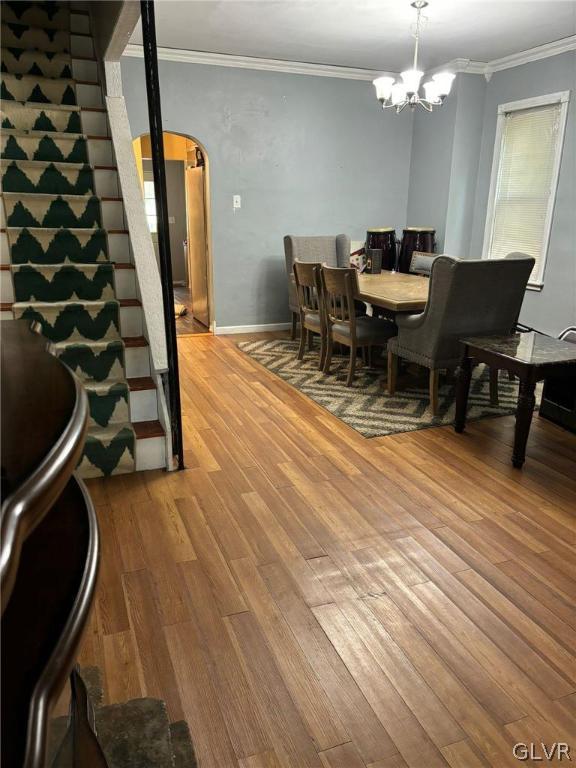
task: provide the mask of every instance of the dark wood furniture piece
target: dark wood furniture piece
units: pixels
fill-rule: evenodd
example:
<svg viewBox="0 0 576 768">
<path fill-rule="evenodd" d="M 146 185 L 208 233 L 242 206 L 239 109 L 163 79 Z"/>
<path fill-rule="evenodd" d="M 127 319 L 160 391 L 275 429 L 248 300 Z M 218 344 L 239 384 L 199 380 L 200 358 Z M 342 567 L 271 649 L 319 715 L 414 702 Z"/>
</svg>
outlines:
<svg viewBox="0 0 576 768">
<path fill-rule="evenodd" d="M 1 461 L 2 497 L 1 527 L 2 665 L 2 734 L 1 751 L 3 767 L 44 768 L 50 712 L 74 666 L 75 655 L 88 617 L 96 582 L 98 559 L 98 531 L 94 510 L 83 484 L 73 473 L 83 448 L 88 412 L 86 392 L 70 370 L 49 353 L 47 340 L 31 330 L 28 321 L 5 321 L 0 324 L 2 392 Z M 107 765 L 91 729 L 89 738 L 74 738 L 71 766 L 94 768 Z M 80 713 L 71 705 L 77 723 Z"/>
<path fill-rule="evenodd" d="M 387 342 L 397 331 L 393 323 L 385 319 L 367 316 L 356 316 L 355 300 L 359 293 L 357 269 L 351 268 L 331 268 L 322 266 L 321 271 L 323 298 L 325 307 L 327 328 L 327 348 L 323 370 L 327 375 L 330 371 L 333 346 L 334 342 L 350 347 L 350 360 L 346 386 L 351 386 L 355 373 L 357 349 L 367 349 L 368 365 L 371 361 L 371 347 L 376 346 L 385 346 Z"/>
<path fill-rule="evenodd" d="M 576 370 L 573 375 L 557 379 L 553 377 L 547 378 L 544 384 L 539 412 L 540 416 L 549 420 L 576 434 Z M 576 345 L 576 327 L 567 329 L 558 337 L 562 340 Z"/>
<path fill-rule="evenodd" d="M 525 460 L 525 451 L 535 404 L 535 389 L 537 382 L 550 377 L 562 378 L 572 376 L 576 373 L 576 345 L 533 332 L 501 336 L 471 337 L 460 340 L 464 348 L 462 360 L 458 373 L 455 426 L 455 431 L 461 433 L 465 426 L 467 405 L 472 369 L 474 364 L 482 362 L 495 369 L 503 369 L 518 377 L 520 383 L 512 461 L 514 467 L 521 468 Z"/>
<path fill-rule="evenodd" d="M 313 349 L 313 337 L 315 333 L 320 336 L 320 348 L 319 369 L 322 370 L 324 364 L 326 352 L 326 339 L 327 329 L 321 277 L 321 263 L 295 261 L 293 266 L 298 300 L 301 338 L 297 358 L 302 361 L 307 341 L 309 349 Z"/>
</svg>

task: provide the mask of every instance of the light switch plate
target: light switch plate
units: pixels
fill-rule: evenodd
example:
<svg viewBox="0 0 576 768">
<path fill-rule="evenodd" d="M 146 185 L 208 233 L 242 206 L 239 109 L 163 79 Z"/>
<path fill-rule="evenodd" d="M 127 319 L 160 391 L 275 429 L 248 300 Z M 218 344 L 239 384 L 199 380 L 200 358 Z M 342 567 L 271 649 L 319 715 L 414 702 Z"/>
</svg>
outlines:
<svg viewBox="0 0 576 768">
<path fill-rule="evenodd" d="M 233 196 L 233 208 L 236 209 L 240 209 L 241 207 L 241 196 L 237 194 Z"/>
<path fill-rule="evenodd" d="M 171 216 L 169 216 L 168 219 L 169 224 L 175 224 L 175 217 Z"/>
</svg>

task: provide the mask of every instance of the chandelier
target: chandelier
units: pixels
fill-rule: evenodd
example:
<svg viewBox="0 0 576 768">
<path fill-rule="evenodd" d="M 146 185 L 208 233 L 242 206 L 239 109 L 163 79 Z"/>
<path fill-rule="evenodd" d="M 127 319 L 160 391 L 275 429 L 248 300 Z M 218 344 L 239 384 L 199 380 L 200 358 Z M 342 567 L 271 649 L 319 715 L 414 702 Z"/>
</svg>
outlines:
<svg viewBox="0 0 576 768">
<path fill-rule="evenodd" d="M 449 72 L 441 72 L 433 75 L 431 80 L 423 84 L 424 98 L 419 94 L 420 83 L 424 73 L 418 70 L 418 52 L 422 9 L 428 5 L 427 0 L 416 0 L 410 4 L 416 9 L 417 15 L 415 35 L 415 44 L 413 68 L 401 73 L 401 81 L 389 76 L 381 76 L 373 81 L 378 99 L 383 109 L 394 108 L 398 114 L 408 105 L 412 110 L 418 105 L 431 112 L 435 106 L 442 105 L 451 88 L 455 75 Z"/>
</svg>

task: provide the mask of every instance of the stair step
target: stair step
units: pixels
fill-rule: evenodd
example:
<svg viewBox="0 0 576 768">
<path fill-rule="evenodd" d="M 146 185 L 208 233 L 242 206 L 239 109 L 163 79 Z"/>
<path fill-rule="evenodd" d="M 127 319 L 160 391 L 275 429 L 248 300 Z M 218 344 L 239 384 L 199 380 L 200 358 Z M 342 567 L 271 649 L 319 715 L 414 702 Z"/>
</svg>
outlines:
<svg viewBox="0 0 576 768">
<path fill-rule="evenodd" d="M 135 377 L 127 379 L 130 391 L 133 392 L 156 389 L 156 385 L 152 377 L 148 376 L 142 377 Z"/>
<path fill-rule="evenodd" d="M 143 440 L 158 437 L 165 437 L 165 431 L 159 420 L 136 422 L 133 425 L 137 440 Z"/>
<path fill-rule="evenodd" d="M 89 427 L 87 432 L 84 453 L 78 467 L 79 474 L 84 478 L 130 472 L 134 471 L 136 464 L 135 437 L 135 431 L 129 422 L 103 427 Z"/>
<path fill-rule="evenodd" d="M 114 165 L 112 142 L 109 136 L 96 136 L 72 133 L 12 130 L 3 130 L 1 139 L 2 158 L 8 160 L 39 160 L 59 162 L 86 163 L 97 165 Z"/>
<path fill-rule="evenodd" d="M 41 107 L 56 104 L 77 105 L 75 80 L 62 78 L 57 79 L 40 76 L 2 73 L 2 99 L 25 103 Z"/>
<path fill-rule="evenodd" d="M 3 241 L 1 250 L 4 261 L 10 253 L 12 263 L 19 264 L 34 263 L 38 264 L 79 263 L 130 262 L 130 244 L 127 230 L 82 229 L 40 228 L 9 228 L 0 230 L 0 237 Z"/>
<path fill-rule="evenodd" d="M 17 24 L 29 26 L 33 26 L 44 29 L 53 29 L 68 30 L 70 25 L 70 15 L 68 7 L 64 4 L 52 4 L 48 10 L 56 12 L 49 13 L 42 3 L 3 2 L 2 10 L 3 22 L 10 24 Z"/>
<path fill-rule="evenodd" d="M 122 336 L 122 340 L 126 348 L 149 347 L 149 342 L 144 336 L 140 335 L 141 336 L 127 337 Z"/>
<path fill-rule="evenodd" d="M 114 280 L 114 266 L 110 263 L 83 265 L 13 265 L 12 271 L 15 302 L 47 301 L 67 301 L 78 302 L 94 300 L 114 300 L 116 296 Z"/>
<path fill-rule="evenodd" d="M 31 161 L 3 160 L 0 169 L 4 194 L 16 193 L 20 195 L 29 194 L 33 195 L 42 194 L 80 196 L 88 196 L 93 195 L 104 201 L 121 201 L 119 177 L 115 167 L 101 167 L 78 163 L 62 163 L 43 161 Z"/>
<path fill-rule="evenodd" d="M 51 56 L 42 51 L 22 50 L 11 49 L 2 47 L 0 54 L 3 66 L 5 72 L 10 74 L 31 75 L 40 75 L 44 77 L 73 79 L 72 70 L 72 59 L 69 53 L 58 53 Z"/>
<path fill-rule="evenodd" d="M 28 50 L 32 49 L 50 52 L 72 52 L 71 36 L 68 30 L 50 30 L 40 27 L 36 27 L 14 22 L 6 23 L 3 19 L 1 27 L 2 44 L 6 47 Z"/>
</svg>

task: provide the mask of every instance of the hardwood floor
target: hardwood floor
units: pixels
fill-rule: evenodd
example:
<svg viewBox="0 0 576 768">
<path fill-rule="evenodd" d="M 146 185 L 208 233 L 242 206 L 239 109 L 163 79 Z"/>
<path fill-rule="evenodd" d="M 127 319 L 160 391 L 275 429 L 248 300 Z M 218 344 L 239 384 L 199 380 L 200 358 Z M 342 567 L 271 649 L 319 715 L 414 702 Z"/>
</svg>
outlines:
<svg viewBox="0 0 576 768">
<path fill-rule="evenodd" d="M 199 336 L 179 340 L 187 470 L 181 473 L 150 472 L 90 482 L 102 531 L 102 565 L 95 609 L 79 663 L 103 668 L 108 702 L 143 696 L 164 698 L 171 718 L 188 720 L 201 768 L 465 768 L 519 766 L 511 748 L 518 742 L 554 743 L 567 741 L 576 760 L 576 576 L 574 548 L 576 536 L 576 439 L 535 416 L 523 471 L 511 468 L 512 417 L 471 423 L 463 436 L 446 427 L 367 440 L 241 353 L 232 338 Z"/>
<path fill-rule="evenodd" d="M 177 336 L 186 336 L 196 334 L 202 334 L 211 332 L 207 327 L 193 317 L 192 308 L 192 303 L 189 288 L 181 286 L 173 286 L 175 303 L 184 304 L 188 310 L 187 315 L 176 316 L 176 328 Z"/>
</svg>

